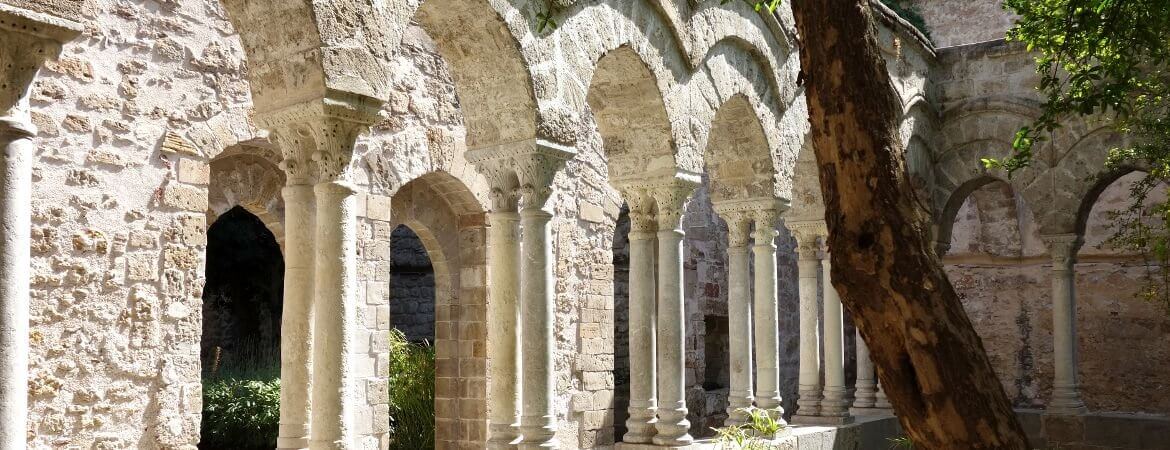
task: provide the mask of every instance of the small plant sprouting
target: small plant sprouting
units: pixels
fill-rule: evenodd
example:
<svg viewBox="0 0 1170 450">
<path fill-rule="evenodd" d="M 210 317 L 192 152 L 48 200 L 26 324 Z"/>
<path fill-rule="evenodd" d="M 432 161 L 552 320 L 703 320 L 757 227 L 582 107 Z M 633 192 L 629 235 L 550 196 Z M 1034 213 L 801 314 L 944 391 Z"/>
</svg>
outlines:
<svg viewBox="0 0 1170 450">
<path fill-rule="evenodd" d="M 721 450 L 765 450 L 771 448 L 770 441 L 774 439 L 779 432 L 784 429 L 785 425 L 766 410 L 752 407 L 736 410 L 747 417 L 746 423 L 736 426 L 730 426 L 712 429 L 717 433 L 717 444 Z"/>
</svg>

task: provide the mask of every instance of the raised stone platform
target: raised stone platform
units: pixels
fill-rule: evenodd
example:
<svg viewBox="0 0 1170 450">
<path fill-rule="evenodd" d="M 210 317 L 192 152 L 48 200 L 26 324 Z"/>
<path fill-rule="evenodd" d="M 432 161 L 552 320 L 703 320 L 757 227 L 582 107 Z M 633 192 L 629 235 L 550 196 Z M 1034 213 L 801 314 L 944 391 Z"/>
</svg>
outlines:
<svg viewBox="0 0 1170 450">
<path fill-rule="evenodd" d="M 841 426 L 803 425 L 796 424 L 788 426 L 789 434 L 776 440 L 769 448 L 784 450 L 860 449 L 884 449 L 889 447 L 889 439 L 901 435 L 901 429 L 896 418 L 889 416 L 882 417 L 868 416 L 864 417 L 858 416 L 853 423 Z M 616 450 L 662 450 L 667 449 L 676 450 L 718 450 L 720 446 L 712 439 L 704 439 L 683 447 L 666 447 L 644 444 L 616 443 Z"/>
</svg>

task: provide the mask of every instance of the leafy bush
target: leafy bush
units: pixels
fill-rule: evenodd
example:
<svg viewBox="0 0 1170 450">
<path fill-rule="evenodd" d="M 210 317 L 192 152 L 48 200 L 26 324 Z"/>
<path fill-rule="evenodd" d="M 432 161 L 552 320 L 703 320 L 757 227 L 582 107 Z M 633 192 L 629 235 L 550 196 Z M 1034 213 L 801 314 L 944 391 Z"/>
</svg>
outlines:
<svg viewBox="0 0 1170 450">
<path fill-rule="evenodd" d="M 278 432 L 279 417 L 280 383 L 279 377 L 270 375 L 261 377 L 235 376 L 204 380 L 203 391 L 203 410 L 200 448 L 209 450 L 228 449 L 251 450 L 270 449 L 274 447 Z"/>
<path fill-rule="evenodd" d="M 737 426 L 731 426 L 713 429 L 717 434 L 716 444 L 720 450 L 766 450 L 774 447 L 772 441 L 786 426 L 774 417 L 769 411 L 753 407 L 739 409 L 738 411 L 746 416 L 748 420 L 745 424 Z"/>
<path fill-rule="evenodd" d="M 435 349 L 427 343 L 417 344 L 409 342 L 401 331 L 392 330 L 390 334 L 389 376 L 390 448 L 415 450 L 434 449 L 435 423 L 434 407 L 435 375 Z"/>
</svg>

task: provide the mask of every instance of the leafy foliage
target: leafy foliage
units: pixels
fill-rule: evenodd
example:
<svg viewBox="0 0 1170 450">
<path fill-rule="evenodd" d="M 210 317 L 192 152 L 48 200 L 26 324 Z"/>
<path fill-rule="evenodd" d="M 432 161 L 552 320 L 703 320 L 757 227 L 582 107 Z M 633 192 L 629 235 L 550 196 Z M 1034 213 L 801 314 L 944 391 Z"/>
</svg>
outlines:
<svg viewBox="0 0 1170 450">
<path fill-rule="evenodd" d="M 772 448 L 771 442 L 785 426 L 767 411 L 759 408 L 750 407 L 737 410 L 746 415 L 748 419 L 745 424 L 738 426 L 731 426 L 719 428 L 713 428 L 717 435 L 716 440 L 719 450 L 766 450 Z"/>
<path fill-rule="evenodd" d="M 435 426 L 434 402 L 435 370 L 435 351 L 432 346 L 425 344 L 416 344 L 409 342 L 400 330 L 392 330 L 390 334 L 389 378 L 390 428 L 391 449 L 416 450 L 434 448 Z"/>
<path fill-rule="evenodd" d="M 900 437 L 888 438 L 889 446 L 889 450 L 910 450 L 914 449 L 914 443 L 909 437 L 905 436 L 898 436 Z"/>
<path fill-rule="evenodd" d="M 925 20 L 916 6 L 905 3 L 899 0 L 880 0 L 884 5 L 888 7 L 898 15 L 909 23 L 926 37 L 930 38 L 931 36 Z"/>
<path fill-rule="evenodd" d="M 279 421 L 280 381 L 278 376 L 257 377 L 244 375 L 204 380 L 201 440 L 199 447 L 203 449 L 226 449 L 257 450 L 273 448 L 277 439 Z"/>
<path fill-rule="evenodd" d="M 1110 243 L 1117 247 L 1139 251 L 1158 264 L 1163 276 L 1170 261 L 1170 232 L 1165 225 L 1169 205 L 1163 203 L 1148 211 L 1145 202 L 1151 192 L 1170 177 L 1170 19 L 1170 2 L 1163 0 L 1006 0 L 1005 4 L 1021 17 L 1008 35 L 1009 40 L 1026 43 L 1029 50 L 1037 52 L 1037 71 L 1041 77 L 1039 89 L 1045 99 L 1042 114 L 1032 125 L 1019 130 L 1014 139 L 1012 156 L 1003 160 L 984 159 L 986 166 L 1004 168 L 1010 173 L 1028 166 L 1033 158 L 1035 147 L 1048 139 L 1068 116 L 1098 116 L 1109 122 L 1116 131 L 1132 138 L 1125 148 L 1109 149 L 1108 168 L 1118 171 L 1136 163 L 1148 167 L 1147 178 L 1134 186 L 1130 210 L 1115 218 L 1116 229 Z M 1163 283 L 1150 283 L 1142 296 L 1163 301 L 1170 310 L 1170 292 Z"/>
</svg>

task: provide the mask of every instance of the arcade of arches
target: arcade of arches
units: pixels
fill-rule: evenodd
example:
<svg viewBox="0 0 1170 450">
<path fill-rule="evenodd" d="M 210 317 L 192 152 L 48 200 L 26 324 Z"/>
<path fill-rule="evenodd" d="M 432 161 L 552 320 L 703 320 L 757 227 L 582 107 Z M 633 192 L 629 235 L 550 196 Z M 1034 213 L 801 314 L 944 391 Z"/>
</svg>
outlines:
<svg viewBox="0 0 1170 450">
<path fill-rule="evenodd" d="M 435 436 L 438 448 L 678 448 L 706 440 L 711 427 L 744 421 L 740 408 L 755 405 L 789 421 L 789 440 L 801 449 L 830 439 L 843 448 L 883 448 L 896 427 L 867 353 L 831 285 L 816 160 L 805 137 L 808 127 L 791 11 L 758 12 L 739 2 L 652 0 L 558 0 L 556 29 L 537 30 L 543 0 L 284 0 L 52 1 L 0 0 L 0 199 L 0 296 L 0 448 L 194 448 L 199 440 L 205 346 L 229 347 L 214 298 L 224 264 L 216 247 L 251 232 L 263 235 L 264 303 L 253 308 L 262 340 L 279 336 L 280 414 L 278 449 L 375 449 L 388 447 L 388 335 L 394 326 L 432 341 L 436 351 Z M 1012 177 L 982 168 L 980 158 L 1007 154 L 1013 132 L 1039 114 L 1031 54 L 986 32 L 1011 22 L 996 2 L 908 2 L 922 5 L 933 37 L 927 38 L 876 1 L 873 7 L 880 42 L 905 112 L 902 130 L 908 167 L 934 220 L 939 254 L 1036 445 L 1156 449 L 1170 430 L 1170 315 L 1133 295 L 1145 280 L 1141 257 L 1109 248 L 1110 212 L 1125 206 L 1133 173 L 1103 172 L 1106 151 L 1122 139 L 1092 119 L 1071 119 L 1029 169 Z M 243 222 L 226 242 L 215 235 Z"/>
</svg>

